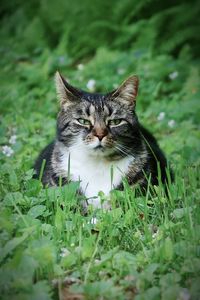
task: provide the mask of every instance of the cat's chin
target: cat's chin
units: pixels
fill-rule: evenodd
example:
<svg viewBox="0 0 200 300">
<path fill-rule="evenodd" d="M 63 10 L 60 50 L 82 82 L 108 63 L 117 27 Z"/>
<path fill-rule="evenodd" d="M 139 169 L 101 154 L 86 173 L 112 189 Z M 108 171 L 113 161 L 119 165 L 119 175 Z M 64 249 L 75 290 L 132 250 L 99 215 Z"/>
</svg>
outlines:
<svg viewBox="0 0 200 300">
<path fill-rule="evenodd" d="M 105 147 L 101 146 L 103 145 L 99 145 L 93 148 L 94 151 L 99 151 L 104 152 L 106 150 Z"/>
<path fill-rule="evenodd" d="M 109 160 L 112 158 L 114 159 L 117 154 L 116 153 L 114 148 L 110 148 L 101 146 L 96 146 L 96 147 L 88 149 L 89 150 L 90 156 L 92 156 L 96 158 L 110 159 Z"/>
<path fill-rule="evenodd" d="M 104 147 L 100 145 L 93 148 L 88 149 L 93 153 L 97 155 L 101 155 L 99 154 L 103 155 L 103 156 L 113 152 L 113 150 L 109 148 Z"/>
<path fill-rule="evenodd" d="M 88 150 L 89 155 L 94 157 L 95 158 L 111 159 L 115 159 L 116 156 L 120 156 L 116 153 L 116 151 L 114 147 L 103 142 L 95 141 L 94 143 L 86 144 L 87 152 Z"/>
</svg>

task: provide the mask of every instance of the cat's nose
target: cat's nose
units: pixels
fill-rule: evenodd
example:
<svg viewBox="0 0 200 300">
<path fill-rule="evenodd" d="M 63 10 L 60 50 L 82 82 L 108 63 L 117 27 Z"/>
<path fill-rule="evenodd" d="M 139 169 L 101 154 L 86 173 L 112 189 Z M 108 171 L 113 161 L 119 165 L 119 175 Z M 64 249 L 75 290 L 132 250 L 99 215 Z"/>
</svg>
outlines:
<svg viewBox="0 0 200 300">
<path fill-rule="evenodd" d="M 93 134 L 95 135 L 93 136 L 96 136 L 99 140 L 100 142 L 108 133 L 107 129 L 102 129 L 100 130 L 96 129 Z"/>
<path fill-rule="evenodd" d="M 94 136 L 99 137 L 97 138 L 101 141 L 104 137 L 106 135 L 97 135 L 97 134 Z"/>
</svg>

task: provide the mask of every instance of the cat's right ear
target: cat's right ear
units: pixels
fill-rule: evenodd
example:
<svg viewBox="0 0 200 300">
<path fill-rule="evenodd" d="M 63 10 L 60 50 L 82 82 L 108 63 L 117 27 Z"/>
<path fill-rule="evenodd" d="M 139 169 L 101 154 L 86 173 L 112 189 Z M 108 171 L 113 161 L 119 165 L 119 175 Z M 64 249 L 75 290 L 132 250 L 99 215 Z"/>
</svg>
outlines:
<svg viewBox="0 0 200 300">
<path fill-rule="evenodd" d="M 135 108 L 136 103 L 136 99 L 138 91 L 139 80 L 137 76 L 136 75 L 132 75 L 121 84 L 119 88 L 118 88 L 113 92 L 112 93 L 112 99 L 115 99 L 115 101 L 119 101 L 121 103 L 130 107 Z"/>
<path fill-rule="evenodd" d="M 81 96 L 79 91 L 68 83 L 61 74 L 57 71 L 55 75 L 55 79 L 56 89 L 59 101 L 60 101 L 61 107 L 63 107 L 65 108 L 75 102 L 79 100 Z"/>
</svg>

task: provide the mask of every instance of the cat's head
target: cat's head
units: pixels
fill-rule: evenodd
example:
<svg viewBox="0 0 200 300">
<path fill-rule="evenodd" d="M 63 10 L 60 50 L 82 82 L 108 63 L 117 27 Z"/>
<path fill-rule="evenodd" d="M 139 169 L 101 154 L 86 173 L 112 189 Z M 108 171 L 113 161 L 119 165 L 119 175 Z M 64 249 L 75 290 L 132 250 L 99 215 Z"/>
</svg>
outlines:
<svg viewBox="0 0 200 300">
<path fill-rule="evenodd" d="M 60 101 L 61 109 L 58 116 L 57 130 L 58 140 L 67 146 L 76 148 L 77 147 L 86 149 L 91 155 L 108 156 L 124 156 L 130 152 L 133 147 L 137 148 L 138 142 L 138 123 L 135 111 L 136 98 L 138 89 L 138 78 L 135 76 L 131 76 L 126 80 L 114 91 L 104 94 L 97 94 L 85 92 L 72 86 L 57 72 L 55 77 L 57 93 Z"/>
</svg>

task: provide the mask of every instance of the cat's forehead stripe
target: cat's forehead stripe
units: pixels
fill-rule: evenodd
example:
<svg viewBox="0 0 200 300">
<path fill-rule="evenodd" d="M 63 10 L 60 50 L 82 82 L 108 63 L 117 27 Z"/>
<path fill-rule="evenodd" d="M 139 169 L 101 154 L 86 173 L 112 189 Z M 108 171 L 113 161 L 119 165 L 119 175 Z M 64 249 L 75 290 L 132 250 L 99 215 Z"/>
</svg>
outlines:
<svg viewBox="0 0 200 300">
<path fill-rule="evenodd" d="M 83 92 L 82 91 L 82 95 L 81 100 L 84 101 L 82 102 L 87 101 L 91 103 L 96 106 L 100 106 L 102 107 L 105 102 L 106 98 L 107 100 L 107 95 L 103 94 L 98 94 L 92 93 L 94 94 Z"/>
<path fill-rule="evenodd" d="M 102 113 L 102 112 L 107 115 L 110 116 L 112 112 L 111 108 L 106 105 L 102 102 L 100 104 L 102 105 L 95 105 L 91 104 L 87 109 L 87 113 L 88 115 L 92 115 L 96 113 L 94 112 Z"/>
<path fill-rule="evenodd" d="M 110 115 L 110 111 L 108 106 L 106 105 L 104 105 L 103 109 L 105 113 L 109 116 Z"/>
<path fill-rule="evenodd" d="M 92 115 L 95 111 L 95 107 L 92 103 L 89 107 L 89 114 Z"/>
</svg>

